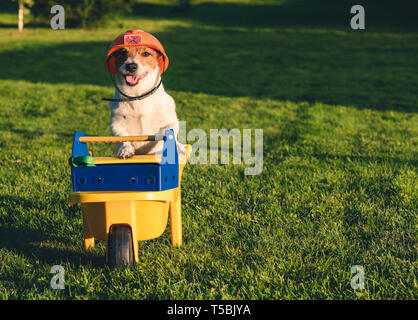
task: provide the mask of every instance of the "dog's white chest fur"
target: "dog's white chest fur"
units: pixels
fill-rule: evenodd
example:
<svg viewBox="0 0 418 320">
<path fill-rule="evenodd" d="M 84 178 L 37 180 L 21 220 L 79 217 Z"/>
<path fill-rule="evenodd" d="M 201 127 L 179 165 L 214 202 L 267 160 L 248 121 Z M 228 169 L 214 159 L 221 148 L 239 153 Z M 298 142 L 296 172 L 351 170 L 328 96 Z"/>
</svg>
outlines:
<svg viewBox="0 0 418 320">
<path fill-rule="evenodd" d="M 177 136 L 179 128 L 177 116 L 175 110 L 175 103 L 172 97 L 165 92 L 162 84 L 153 94 L 141 100 L 137 100 L 122 102 L 110 102 L 111 118 L 111 131 L 114 136 L 127 136 L 150 135 L 162 134 L 166 129 L 174 129 Z M 145 154 L 154 153 L 160 151 L 162 147 L 162 142 L 130 142 L 121 144 L 118 152 L 118 156 L 123 158 L 132 156 L 134 154 Z M 116 91 L 115 97 L 119 96 Z"/>
</svg>

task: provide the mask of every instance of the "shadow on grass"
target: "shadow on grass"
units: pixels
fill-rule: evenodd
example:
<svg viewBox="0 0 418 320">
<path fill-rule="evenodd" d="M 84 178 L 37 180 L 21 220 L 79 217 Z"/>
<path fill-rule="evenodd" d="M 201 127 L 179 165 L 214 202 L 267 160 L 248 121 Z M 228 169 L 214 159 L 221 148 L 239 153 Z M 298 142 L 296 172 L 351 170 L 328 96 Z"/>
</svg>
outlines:
<svg viewBox="0 0 418 320">
<path fill-rule="evenodd" d="M 99 267 L 105 265 L 105 258 L 87 253 L 84 251 L 81 252 L 67 248 L 71 241 L 70 235 L 62 236 L 59 235 L 59 226 L 46 218 L 42 222 L 42 228 L 31 227 L 26 222 L 24 228 L 15 223 L 9 223 L 3 217 L 0 228 L 0 247 L 21 255 L 28 259 L 34 259 L 43 263 L 47 263 L 52 265 L 64 262 L 68 262 L 75 265 L 90 265 Z M 8 203 L 5 207 L 7 215 L 11 217 L 17 213 L 12 209 L 18 207 L 22 207 L 28 210 L 44 206 L 44 204 L 37 204 L 30 200 L 22 197 L 8 196 L 3 196 L 0 196 L 0 202 Z M 79 242 L 82 243 L 82 237 Z"/>
<path fill-rule="evenodd" d="M 418 29 L 418 21 L 415 16 L 418 9 L 418 2 L 409 0 L 369 0 L 360 2 L 351 0 L 323 0 L 319 2 L 314 0 L 279 0 L 264 4 L 214 3 L 206 2 L 192 5 L 185 9 L 172 5 L 142 3 L 136 0 L 132 7 L 132 15 L 139 18 L 154 19 L 185 19 L 209 25 L 225 27 L 244 27 L 248 28 L 267 27 L 334 27 L 348 29 L 351 17 L 350 9 L 353 5 L 360 4 L 365 7 L 367 30 L 383 30 L 387 31 L 400 30 L 406 32 Z M 9 1 L 1 1 L 0 8 L 1 13 L 14 13 L 17 17 L 18 7 L 17 2 Z M 0 24 L 0 28 L 17 28 L 17 24 Z M 44 25 L 32 22 L 24 27 L 40 27 Z"/>
<path fill-rule="evenodd" d="M 416 13 L 418 9 L 418 3 L 410 0 L 368 0 L 361 3 L 351 0 L 323 0 L 319 2 L 312 0 L 281 0 L 274 4 L 254 5 L 248 4 L 228 3 L 224 4 L 218 3 L 205 3 L 192 5 L 186 11 L 174 6 L 143 3 L 138 2 L 134 4 L 132 12 L 135 16 L 156 19 L 186 19 L 209 25 L 228 27 L 245 27 L 249 28 L 272 27 L 332 27 L 342 28 L 346 30 L 350 29 L 350 22 L 352 15 L 349 11 L 353 5 L 360 4 L 365 8 L 367 25 L 367 30 L 383 30 L 387 31 L 396 30 L 412 31 L 418 29 L 418 22 L 416 18 Z"/>
<path fill-rule="evenodd" d="M 0 67 L 2 71 L 0 79 L 10 79 L 28 81 L 38 83 L 47 83 L 56 84 L 60 83 L 77 84 L 108 85 L 112 83 L 107 75 L 104 66 L 104 58 L 110 43 L 102 42 L 76 42 L 64 43 L 56 42 L 54 43 L 42 43 L 28 44 L 22 49 L 5 50 L 0 52 Z"/>
<path fill-rule="evenodd" d="M 57 248 L 41 245 L 37 242 L 52 240 L 44 236 L 41 236 L 37 230 L 22 229 L 16 228 L 0 227 L 0 246 L 10 251 L 23 256 L 28 259 L 34 260 L 52 265 L 69 262 L 74 265 L 91 265 L 94 267 L 103 267 L 105 264 L 105 257 L 96 256 L 85 252 L 80 252 L 62 248 Z"/>
<path fill-rule="evenodd" d="M 16 128 L 16 125 L 13 123 L 5 123 L 1 128 L 0 126 L 0 131 L 8 132 L 19 135 L 19 137 L 25 140 L 29 140 L 36 139 L 45 135 L 46 134 L 50 134 L 52 133 L 61 139 L 69 140 L 71 141 L 74 136 L 74 132 L 70 131 L 67 132 L 56 129 L 52 132 L 41 131 L 36 129 L 30 129 Z"/>
</svg>

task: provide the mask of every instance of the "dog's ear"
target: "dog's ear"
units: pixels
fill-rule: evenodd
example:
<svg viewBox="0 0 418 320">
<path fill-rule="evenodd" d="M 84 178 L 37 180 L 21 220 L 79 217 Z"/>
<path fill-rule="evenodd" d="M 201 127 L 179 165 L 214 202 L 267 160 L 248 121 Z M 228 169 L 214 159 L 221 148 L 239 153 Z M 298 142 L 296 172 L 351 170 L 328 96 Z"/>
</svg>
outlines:
<svg viewBox="0 0 418 320">
<path fill-rule="evenodd" d="M 128 55 L 128 51 L 127 50 L 122 48 L 123 49 L 116 50 L 114 53 L 115 56 L 118 61 L 124 61 L 126 60 Z"/>
<path fill-rule="evenodd" d="M 115 72 L 126 60 L 128 56 L 128 51 L 125 49 L 120 49 L 116 51 L 115 52 Z"/>
<path fill-rule="evenodd" d="M 107 58 L 106 63 L 106 67 L 110 74 L 114 76 L 116 76 L 116 72 L 118 67 L 120 67 L 126 59 L 127 51 L 124 49 L 119 49 L 114 52 Z"/>
<path fill-rule="evenodd" d="M 106 65 L 105 65 L 109 73 L 113 76 L 117 75 L 116 74 L 116 66 L 115 57 L 112 55 L 106 59 Z"/>
<path fill-rule="evenodd" d="M 160 51 L 156 50 L 157 54 L 157 62 L 160 73 L 161 75 L 164 71 L 165 65 L 166 61 L 165 63 L 165 58 L 163 54 Z"/>
</svg>

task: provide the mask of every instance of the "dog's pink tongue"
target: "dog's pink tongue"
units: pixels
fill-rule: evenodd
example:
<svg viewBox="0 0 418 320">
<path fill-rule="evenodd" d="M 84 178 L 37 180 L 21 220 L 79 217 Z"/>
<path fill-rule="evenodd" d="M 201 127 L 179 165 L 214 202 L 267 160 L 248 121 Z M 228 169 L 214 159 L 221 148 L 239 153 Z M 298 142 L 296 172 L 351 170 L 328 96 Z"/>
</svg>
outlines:
<svg viewBox="0 0 418 320">
<path fill-rule="evenodd" d="M 126 76 L 126 80 L 130 85 L 134 85 L 138 83 L 141 79 L 145 77 L 145 75 L 138 75 L 134 76 L 128 75 Z"/>
<path fill-rule="evenodd" d="M 126 80 L 129 84 L 133 85 L 137 83 L 139 83 L 137 82 L 141 79 L 140 78 L 139 76 L 126 76 Z"/>
</svg>

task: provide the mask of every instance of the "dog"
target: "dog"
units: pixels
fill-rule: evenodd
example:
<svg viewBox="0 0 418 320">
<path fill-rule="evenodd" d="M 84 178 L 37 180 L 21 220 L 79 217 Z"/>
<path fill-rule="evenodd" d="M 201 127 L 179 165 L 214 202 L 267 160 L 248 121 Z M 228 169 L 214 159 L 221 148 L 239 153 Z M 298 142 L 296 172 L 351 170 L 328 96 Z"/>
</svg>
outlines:
<svg viewBox="0 0 418 320">
<path fill-rule="evenodd" d="M 163 135 L 166 129 L 173 129 L 177 137 L 179 129 L 179 123 L 176 111 L 176 105 L 174 99 L 166 92 L 162 83 L 162 74 L 168 66 L 168 58 L 161 44 L 155 37 L 141 30 L 129 30 L 117 38 L 113 43 L 106 59 L 106 66 L 108 70 L 115 78 L 115 94 L 109 103 L 111 113 L 110 126 L 113 136 Z M 161 152 L 163 141 L 149 141 L 145 142 L 120 142 L 115 156 L 125 159 L 140 154 L 151 154 Z M 177 143 L 178 152 L 184 153 L 184 145 Z"/>
</svg>

